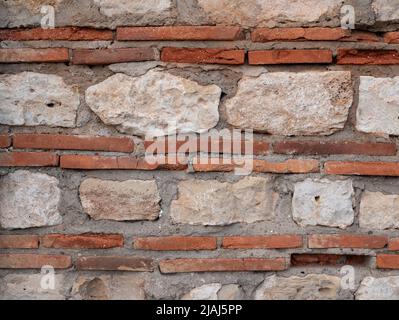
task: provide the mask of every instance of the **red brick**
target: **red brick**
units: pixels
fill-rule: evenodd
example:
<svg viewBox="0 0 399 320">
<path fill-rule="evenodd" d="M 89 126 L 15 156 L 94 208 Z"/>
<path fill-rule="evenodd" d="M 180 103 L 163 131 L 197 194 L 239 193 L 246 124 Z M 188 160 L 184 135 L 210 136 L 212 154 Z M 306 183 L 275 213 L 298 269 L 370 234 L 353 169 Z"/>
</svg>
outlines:
<svg viewBox="0 0 399 320">
<path fill-rule="evenodd" d="M 399 44 L 399 32 L 395 31 L 397 32 L 389 32 L 385 33 L 384 38 L 384 42 L 392 44 Z"/>
<path fill-rule="evenodd" d="M 341 40 L 341 41 L 352 42 L 381 42 L 382 40 L 379 36 L 374 33 L 365 31 L 360 31 L 352 30 L 350 35 L 342 39 Z"/>
<path fill-rule="evenodd" d="M 103 151 L 124 152 L 134 152 L 134 143 L 132 139 L 127 137 L 102 137 L 63 135 L 41 134 L 14 134 L 13 139 L 13 144 L 14 148 L 39 149 L 77 150 Z"/>
<path fill-rule="evenodd" d="M 73 49 L 72 63 L 75 64 L 99 65 L 108 64 L 128 62 L 143 61 L 155 60 L 156 56 L 155 49 L 151 48 L 118 48 L 114 49 Z"/>
<path fill-rule="evenodd" d="M 388 238 L 385 236 L 354 235 L 353 235 L 349 234 L 326 234 L 322 235 L 308 235 L 308 248 L 352 248 L 371 249 L 375 249 L 384 248 L 388 242 Z"/>
<path fill-rule="evenodd" d="M 78 235 L 56 234 L 50 234 L 41 237 L 40 242 L 40 246 L 47 248 L 54 248 L 77 249 L 81 249 L 85 248 L 90 249 L 106 249 L 110 248 L 123 247 L 123 236 L 118 234 L 82 234 Z"/>
<path fill-rule="evenodd" d="M 303 246 L 303 240 L 302 236 L 294 235 L 272 235 L 268 236 L 225 236 L 222 243 L 222 247 L 228 249 L 277 249 L 298 248 Z"/>
<path fill-rule="evenodd" d="M 397 151 L 396 145 L 393 143 L 361 143 L 349 141 L 336 141 L 332 142 L 312 141 L 284 141 L 280 142 L 276 142 L 273 146 L 274 153 L 296 155 L 300 154 L 305 155 L 319 155 L 342 154 L 352 154 L 380 156 L 387 155 L 385 156 L 396 155 Z"/>
<path fill-rule="evenodd" d="M 0 248 L 3 249 L 33 249 L 38 248 L 39 244 L 39 237 L 36 235 L 0 235 Z"/>
<path fill-rule="evenodd" d="M 228 272 L 251 271 L 279 271 L 287 269 L 286 260 L 282 258 L 264 259 L 266 258 L 225 258 L 203 259 L 200 258 L 196 259 L 186 259 L 182 259 L 164 260 L 160 261 L 159 267 L 162 273 L 174 273 L 197 272 Z"/>
<path fill-rule="evenodd" d="M 260 172 L 281 173 L 315 173 L 320 171 L 319 166 L 319 161 L 315 160 L 302 160 L 293 159 L 282 162 L 271 162 L 263 160 L 253 160 L 254 164 L 254 172 Z"/>
<path fill-rule="evenodd" d="M 232 159 L 214 158 L 208 157 L 210 158 L 206 159 L 203 157 L 198 157 L 194 159 L 193 158 L 192 166 L 194 171 L 199 172 L 230 172 L 234 170 L 236 166 L 233 160 Z"/>
<path fill-rule="evenodd" d="M 56 269 L 66 269 L 71 267 L 72 261 L 70 256 L 62 255 L 55 255 L 33 254 L 14 254 L 0 254 L 0 269 L 39 269 L 46 265 L 51 266 Z"/>
<path fill-rule="evenodd" d="M 105 30 L 88 28 L 70 27 L 62 27 L 64 28 L 45 29 L 41 28 L 23 29 L 0 29 L 0 40 L 21 41 L 51 40 L 79 41 L 104 40 L 113 40 L 113 32 L 110 30 Z"/>
<path fill-rule="evenodd" d="M 291 266 L 326 266 L 330 265 L 334 266 L 353 265 L 361 265 L 367 263 L 367 256 L 357 255 L 349 255 L 327 254 L 291 254 Z"/>
<path fill-rule="evenodd" d="M 17 48 L 13 49 L 0 49 L 0 63 L 40 63 L 63 62 L 69 62 L 69 50 L 66 48 L 46 48 L 42 49 L 36 48 L 37 49 L 27 48 Z"/>
<path fill-rule="evenodd" d="M 0 135 L 0 148 L 7 148 L 11 146 L 11 138 L 7 135 Z"/>
<path fill-rule="evenodd" d="M 0 153 L 0 167 L 39 167 L 54 166 L 58 166 L 59 158 L 57 154 L 48 152 L 11 152 L 9 153 Z"/>
<path fill-rule="evenodd" d="M 368 50 L 346 49 L 338 49 L 337 64 L 346 65 L 394 65 L 399 64 L 399 53 L 395 50 Z"/>
<path fill-rule="evenodd" d="M 152 272 L 154 269 L 153 260 L 149 258 L 136 257 L 130 256 L 92 256 L 88 257 L 81 257 L 77 259 L 76 266 L 77 270 L 90 270 L 113 271 L 132 271 L 139 272 L 139 271 L 146 272 L 144 271 Z"/>
<path fill-rule="evenodd" d="M 180 236 L 169 236 L 167 237 L 147 237 L 135 238 L 133 245 L 135 249 L 147 250 L 164 251 L 179 251 L 202 250 L 215 250 L 217 247 L 217 239 L 214 237 L 208 237 Z"/>
<path fill-rule="evenodd" d="M 399 255 L 395 254 L 378 254 L 376 260 L 377 268 L 384 269 L 399 269 Z"/>
<path fill-rule="evenodd" d="M 194 40 L 192 41 L 201 40 L 205 41 L 208 40 L 236 40 L 240 38 L 241 28 L 239 27 L 209 26 L 164 26 L 162 27 L 119 27 L 117 30 L 117 40 L 133 40 L 137 41 L 146 40 L 152 41 L 161 40 Z"/>
<path fill-rule="evenodd" d="M 248 53 L 249 61 L 249 65 L 276 64 L 302 64 L 325 63 L 332 63 L 332 50 L 261 50 L 259 51 L 251 51 Z"/>
<path fill-rule="evenodd" d="M 391 238 L 389 241 L 388 245 L 388 249 L 394 251 L 398 251 L 399 249 L 399 238 Z"/>
<path fill-rule="evenodd" d="M 391 162 L 356 162 L 334 161 L 329 161 L 324 164 L 324 171 L 326 174 L 345 175 L 354 175 L 377 176 L 399 176 L 399 163 Z"/>
<path fill-rule="evenodd" d="M 252 42 L 284 41 L 297 40 L 305 40 L 330 41 L 339 40 L 346 37 L 350 35 L 350 30 L 346 30 L 341 28 L 320 28 L 317 27 L 313 28 L 259 28 L 254 30 L 251 35 Z"/>
<path fill-rule="evenodd" d="M 245 50 L 237 50 L 206 48 L 172 48 L 168 47 L 162 49 L 161 60 L 167 62 L 191 63 L 208 64 L 220 64 L 235 65 L 244 64 L 245 56 Z"/>
</svg>

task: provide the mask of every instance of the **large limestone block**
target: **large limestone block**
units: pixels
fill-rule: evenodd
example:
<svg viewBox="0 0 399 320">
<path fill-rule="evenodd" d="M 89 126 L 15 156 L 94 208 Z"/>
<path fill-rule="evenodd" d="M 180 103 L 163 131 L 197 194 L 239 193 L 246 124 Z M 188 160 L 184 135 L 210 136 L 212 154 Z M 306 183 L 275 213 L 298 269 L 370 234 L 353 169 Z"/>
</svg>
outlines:
<svg viewBox="0 0 399 320">
<path fill-rule="evenodd" d="M 364 278 L 359 288 L 355 294 L 356 300 L 399 300 L 399 276 L 389 276 L 380 278 L 368 277 Z"/>
</svg>

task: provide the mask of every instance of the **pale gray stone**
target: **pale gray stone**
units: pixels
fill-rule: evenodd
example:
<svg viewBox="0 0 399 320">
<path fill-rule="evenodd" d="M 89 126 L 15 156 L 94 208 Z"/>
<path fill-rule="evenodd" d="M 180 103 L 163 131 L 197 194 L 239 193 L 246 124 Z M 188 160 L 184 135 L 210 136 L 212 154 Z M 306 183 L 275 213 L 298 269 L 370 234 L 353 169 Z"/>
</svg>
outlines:
<svg viewBox="0 0 399 320">
<path fill-rule="evenodd" d="M 0 179 L 0 227 L 8 229 L 21 229 L 35 227 L 50 226 L 57 225 L 62 223 L 62 218 L 58 210 L 61 194 L 61 192 L 58 186 L 59 182 L 57 178 L 44 174 L 20 170 L 13 173 L 10 173 Z"/>
<path fill-rule="evenodd" d="M 79 190 L 81 202 L 84 210 L 93 220 L 101 220 L 105 219 L 110 220 L 124 221 L 145 220 L 156 220 L 160 212 L 160 197 L 156 182 L 153 180 L 149 181 L 137 180 L 129 180 L 121 182 L 89 178 L 83 181 Z"/>
<path fill-rule="evenodd" d="M 122 74 L 117 74 L 96 85 L 88 88 L 86 92 L 86 101 L 89 106 L 100 118 L 106 125 L 114 125 L 121 132 L 141 136 L 165 136 L 176 132 L 185 133 L 195 132 L 200 133 L 215 127 L 219 119 L 218 108 L 222 89 L 215 85 L 202 86 L 195 82 L 157 70 L 151 70 L 144 75 L 137 77 L 132 77 Z"/>
<path fill-rule="evenodd" d="M 380 22 L 398 22 L 399 20 L 399 3 L 395 0 L 374 0 L 372 4 L 372 6 L 376 15 L 376 20 Z"/>
<path fill-rule="evenodd" d="M 240 286 L 236 284 L 230 284 L 226 285 L 223 285 L 221 289 L 219 290 L 218 295 L 218 299 L 221 300 L 242 300 L 243 298 L 243 292 Z"/>
<path fill-rule="evenodd" d="M 278 195 L 273 192 L 271 183 L 269 178 L 257 177 L 247 177 L 237 182 L 233 183 L 224 183 L 214 180 L 189 180 L 180 182 L 178 186 L 178 199 L 171 202 L 171 217 L 174 222 L 193 225 L 227 225 L 237 223 L 253 223 L 258 221 L 269 220 L 274 216 L 274 209 Z"/>
<path fill-rule="evenodd" d="M 172 0 L 145 0 L 147 1 L 137 0 L 94 0 L 94 3 L 100 8 L 100 12 L 106 16 L 111 17 L 115 16 L 128 14 L 143 15 L 157 15 L 162 14 L 171 10 L 172 6 Z"/>
<path fill-rule="evenodd" d="M 357 300 L 399 300 L 399 276 L 392 276 L 379 278 L 375 278 L 370 276 L 363 279 L 359 288 L 356 292 L 355 296 Z"/>
<path fill-rule="evenodd" d="M 0 124 L 15 125 L 36 126 L 43 125 L 53 127 L 75 127 L 77 112 L 80 102 L 79 94 L 77 88 L 73 86 L 68 86 L 60 76 L 56 75 L 35 73 L 33 72 L 24 72 L 14 75 L 5 74 L 0 76 L 0 95 L 2 99 L 0 106 Z"/>
<path fill-rule="evenodd" d="M 359 102 L 357 110 L 356 123 L 356 127 L 358 131 L 383 135 L 399 135 L 399 77 L 389 78 L 377 78 L 369 76 L 360 76 L 359 97 Z"/>
<path fill-rule="evenodd" d="M 296 183 L 292 202 L 293 220 L 302 226 L 314 226 L 319 225 L 323 226 L 345 228 L 353 224 L 354 220 L 353 200 L 354 192 L 351 180 L 339 181 L 333 181 L 326 179 L 306 179 L 305 181 Z"/>
<path fill-rule="evenodd" d="M 227 100 L 225 106 L 227 118 L 227 122 L 235 127 L 284 136 L 303 135 L 329 135 L 344 128 L 353 99 L 353 91 L 350 72 L 342 71 L 332 71 L 330 72 L 313 72 L 297 73 L 287 72 L 265 73 L 257 77 L 244 76 L 238 85 L 238 90 L 235 96 Z"/>
<path fill-rule="evenodd" d="M 217 283 L 212 283 L 210 284 L 202 285 L 202 286 L 195 288 L 188 293 L 184 295 L 181 299 L 182 300 L 218 300 L 218 293 L 222 286 L 221 284 Z"/>
<path fill-rule="evenodd" d="M 267 278 L 265 280 L 257 289 L 255 293 L 255 300 L 334 300 L 340 298 L 341 279 L 339 277 L 321 274 L 310 274 L 304 277 L 293 276 L 289 277 L 281 277 L 274 275 Z"/>
<path fill-rule="evenodd" d="M 362 228 L 372 230 L 382 230 L 399 228 L 399 195 L 389 195 L 378 192 L 374 192 L 364 191 L 361 197 L 359 216 L 359 226 Z"/>
</svg>

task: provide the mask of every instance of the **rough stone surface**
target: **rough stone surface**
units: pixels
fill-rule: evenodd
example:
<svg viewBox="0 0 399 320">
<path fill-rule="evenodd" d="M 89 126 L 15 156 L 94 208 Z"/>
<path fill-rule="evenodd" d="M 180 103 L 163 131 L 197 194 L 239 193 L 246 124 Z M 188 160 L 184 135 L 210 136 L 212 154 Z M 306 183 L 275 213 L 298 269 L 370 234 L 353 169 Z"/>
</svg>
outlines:
<svg viewBox="0 0 399 320">
<path fill-rule="evenodd" d="M 227 225 L 237 223 L 252 223 L 257 221 L 268 220 L 274 216 L 274 209 L 277 196 L 273 191 L 268 178 L 258 177 L 247 177 L 235 183 L 222 183 L 215 180 L 188 180 L 179 183 L 178 199 L 173 201 L 171 205 L 171 216 L 173 221 L 177 223 L 196 225 Z"/>
<path fill-rule="evenodd" d="M 218 295 L 217 295 L 222 286 L 221 284 L 217 283 L 211 283 L 213 284 L 208 284 L 195 288 L 181 298 L 181 300 L 218 300 Z"/>
<path fill-rule="evenodd" d="M 304 277 L 293 276 L 288 278 L 276 276 L 274 275 L 265 279 L 265 280 L 255 292 L 255 299 L 258 300 L 334 300 L 340 298 L 340 285 L 341 279 L 338 277 L 320 274 L 310 274 Z"/>
<path fill-rule="evenodd" d="M 390 135 L 399 135 L 399 121 L 398 117 L 399 113 L 399 77 L 389 78 L 377 78 L 369 76 L 360 76 L 359 97 L 359 102 L 357 110 L 356 125 L 357 130 L 368 133 L 372 133 Z"/>
<path fill-rule="evenodd" d="M 376 20 L 380 22 L 388 22 L 390 21 L 395 22 L 399 22 L 399 6 L 396 0 L 374 0 L 372 4 L 372 6 L 376 16 Z"/>
<path fill-rule="evenodd" d="M 0 106 L 0 124 L 33 126 L 44 125 L 52 127 L 75 127 L 77 111 L 80 102 L 77 88 L 67 85 L 61 77 L 57 75 L 35 73 L 33 72 L 23 72 L 15 75 L 4 74 L 0 76 L 0 95 L 2 99 Z"/>
<path fill-rule="evenodd" d="M 41 282 L 43 278 L 43 274 L 9 274 L 0 279 L 0 300 L 64 300 L 67 287 L 65 284 L 64 276 L 61 274 L 55 274 L 54 289 L 42 289 Z"/>
<path fill-rule="evenodd" d="M 327 179 L 306 179 L 305 181 L 296 183 L 292 202 L 293 218 L 300 226 L 315 226 L 317 225 L 333 227 L 345 228 L 353 224 L 354 220 L 353 200 L 354 192 L 351 180 L 339 181 L 331 181 Z"/>
<path fill-rule="evenodd" d="M 218 295 L 218 299 L 221 300 L 242 300 L 243 298 L 243 292 L 240 286 L 236 284 L 228 284 L 230 285 L 225 285 L 219 290 Z"/>
<path fill-rule="evenodd" d="M 399 195 L 390 195 L 379 192 L 374 192 L 364 191 L 361 198 L 359 217 L 359 227 L 372 230 L 382 230 L 394 228 L 399 228 Z"/>
<path fill-rule="evenodd" d="M 103 275 L 98 277 L 90 277 L 82 276 L 78 277 L 73 285 L 72 294 L 73 299 L 82 300 L 144 300 L 146 297 L 144 289 L 144 280 L 134 275 Z"/>
<path fill-rule="evenodd" d="M 391 276 L 389 277 L 376 278 L 372 277 L 367 277 L 363 279 L 359 288 L 356 292 L 355 296 L 357 300 L 399 300 L 399 276 Z"/>
<path fill-rule="evenodd" d="M 123 74 L 117 74 L 100 83 L 87 89 L 86 94 L 86 101 L 89 106 L 101 119 L 106 125 L 115 125 L 119 131 L 140 136 L 162 136 L 178 132 L 184 133 L 193 132 L 204 132 L 217 125 L 219 119 L 218 108 L 221 90 L 217 85 L 202 86 L 195 82 L 164 72 L 152 70 L 142 76 L 134 78 Z M 113 92 L 112 96 L 108 92 Z"/>
<path fill-rule="evenodd" d="M 158 218 L 160 210 L 160 197 L 157 186 L 155 181 L 129 180 L 121 182 L 117 181 L 110 181 L 90 178 L 83 181 L 80 187 L 80 197 L 84 211 L 94 220 L 101 220 L 105 219 L 121 221 L 148 220 L 154 220 Z"/>
<path fill-rule="evenodd" d="M 333 71 L 326 72 L 291 73 L 287 72 L 265 73 L 257 77 L 243 77 L 239 84 L 236 96 L 226 101 L 227 120 L 232 126 L 278 135 L 290 136 L 295 135 L 329 135 L 343 128 L 348 118 L 348 113 L 353 100 L 353 92 L 350 72 Z"/>
<path fill-rule="evenodd" d="M 100 8 L 100 13 L 109 17 L 127 14 L 144 15 L 150 15 L 154 16 L 162 14 L 169 11 L 172 7 L 172 0 L 149 0 L 145 1 L 137 0 L 125 0 L 121 1 L 109 0 L 94 0 L 94 3 Z"/>
<path fill-rule="evenodd" d="M 33 227 L 50 226 L 56 225 L 62 223 L 62 218 L 58 210 L 61 192 L 58 186 L 59 181 L 54 177 L 40 173 L 33 173 L 28 171 L 20 170 L 5 176 L 0 179 L 0 227 L 8 229 L 21 229 Z"/>
</svg>

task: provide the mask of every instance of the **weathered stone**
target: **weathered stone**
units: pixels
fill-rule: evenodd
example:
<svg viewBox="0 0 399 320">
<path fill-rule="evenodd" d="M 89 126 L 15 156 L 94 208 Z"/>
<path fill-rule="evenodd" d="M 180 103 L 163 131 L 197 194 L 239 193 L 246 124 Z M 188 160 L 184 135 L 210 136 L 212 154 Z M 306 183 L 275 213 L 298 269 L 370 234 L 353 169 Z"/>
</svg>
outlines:
<svg viewBox="0 0 399 320">
<path fill-rule="evenodd" d="M 0 105 L 0 124 L 33 126 L 44 125 L 52 127 L 75 127 L 77 111 L 80 102 L 79 98 L 79 94 L 76 87 L 68 86 L 60 76 L 48 74 L 42 74 L 30 72 L 24 72 L 14 75 L 5 74 L 0 76 L 0 94 L 2 97 L 2 102 Z"/>
<path fill-rule="evenodd" d="M 278 135 L 290 136 L 295 135 L 329 135 L 343 128 L 347 120 L 349 110 L 353 100 L 353 92 L 350 72 L 340 71 L 325 72 L 289 73 L 285 72 L 265 73 L 257 77 L 243 77 L 239 83 L 237 95 L 225 102 L 227 120 L 232 126 Z"/>
<path fill-rule="evenodd" d="M 228 0 L 198 0 L 199 5 L 211 19 L 215 23 L 226 25 L 237 24 L 250 27 L 257 26 L 273 27 L 277 25 L 290 23 L 296 25 L 305 25 L 319 21 L 327 18 L 331 19 L 339 15 L 339 11 L 342 5 L 342 1 L 338 0 L 304 0 L 300 1 L 284 0 L 275 1 L 243 0 L 234 1 Z"/>
<path fill-rule="evenodd" d="M 204 132 L 215 126 L 219 121 L 218 107 L 221 94 L 221 89 L 215 85 L 202 86 L 195 82 L 157 70 L 151 70 L 144 75 L 137 77 L 132 77 L 122 74 L 117 74 L 96 85 L 86 89 L 86 101 L 89 106 L 100 118 L 105 124 L 116 126 L 119 131 L 140 136 L 162 136 L 172 134 L 177 131 L 182 133 L 195 132 Z"/>
<path fill-rule="evenodd" d="M 50 226 L 56 225 L 62 223 L 62 218 L 58 210 L 61 192 L 58 186 L 59 181 L 54 177 L 40 173 L 33 173 L 28 171 L 20 170 L 5 176 L 0 179 L 0 227 L 8 229 L 21 229 L 33 227 Z"/>
<path fill-rule="evenodd" d="M 218 295 L 218 299 L 221 300 L 242 300 L 243 298 L 243 294 L 242 290 L 240 286 L 235 284 L 228 284 L 230 285 L 225 285 L 219 290 Z"/>
<path fill-rule="evenodd" d="M 74 299 L 81 300 L 145 300 L 144 280 L 134 275 L 115 275 L 109 276 L 103 275 L 98 277 L 89 277 L 81 276 L 76 279 L 72 289 L 72 295 Z"/>
<path fill-rule="evenodd" d="M 181 300 L 218 300 L 218 295 L 217 295 L 222 286 L 221 284 L 217 283 L 211 283 L 213 284 L 208 284 L 195 288 L 181 298 Z"/>
<path fill-rule="evenodd" d="M 110 17 L 127 14 L 144 15 L 157 15 L 162 14 L 169 11 L 172 7 L 172 0 L 145 0 L 147 1 L 135 0 L 122 1 L 114 0 L 94 0 L 94 2 L 100 9 L 100 13 Z"/>
<path fill-rule="evenodd" d="M 364 191 L 361 198 L 359 216 L 359 225 L 361 228 L 373 230 L 381 230 L 399 228 L 399 195 L 387 195 L 380 192 L 374 192 Z"/>
<path fill-rule="evenodd" d="M 399 113 L 399 77 L 389 78 L 377 78 L 369 76 L 360 76 L 359 97 L 359 102 L 357 110 L 356 125 L 356 129 L 363 132 L 390 135 L 399 135 L 399 121 L 398 117 Z"/>
<path fill-rule="evenodd" d="M 353 224 L 354 220 L 353 200 L 354 192 L 351 180 L 339 181 L 331 181 L 327 179 L 306 179 L 305 181 L 296 183 L 292 202 L 293 218 L 300 226 L 315 226 L 317 225 L 333 227 L 345 228 Z"/>
<path fill-rule="evenodd" d="M 376 278 L 372 277 L 367 277 L 363 279 L 359 288 L 356 292 L 355 296 L 357 300 L 399 300 L 399 276 L 391 276 L 389 277 Z"/>
<path fill-rule="evenodd" d="M 304 277 L 293 276 L 287 278 L 274 275 L 267 278 L 265 280 L 255 292 L 255 299 L 258 300 L 332 300 L 340 298 L 340 285 L 341 279 L 338 277 L 321 274 L 310 274 Z"/>
<path fill-rule="evenodd" d="M 84 210 L 92 219 L 97 220 L 107 219 L 121 221 L 146 220 L 154 220 L 158 218 L 160 210 L 160 198 L 157 186 L 155 181 L 129 180 L 121 182 L 117 181 L 110 181 L 90 178 L 83 181 L 80 187 L 80 197 Z"/>
<path fill-rule="evenodd" d="M 0 300 L 64 300 L 66 292 L 68 289 L 62 274 L 56 274 L 54 280 L 54 289 L 43 289 L 41 284 L 43 283 L 48 286 L 50 283 L 45 282 L 46 278 L 44 278 L 42 274 L 8 274 L 0 279 Z"/>
<path fill-rule="evenodd" d="M 393 21 L 399 22 L 399 6 L 396 0 L 373 0 L 372 6 L 376 16 L 376 20 L 380 22 L 395 22 Z"/>
<path fill-rule="evenodd" d="M 261 177 L 247 177 L 235 183 L 222 183 L 215 180 L 190 180 L 179 182 L 179 195 L 177 200 L 172 201 L 171 208 L 171 216 L 174 222 L 195 225 L 227 225 L 237 223 L 253 223 L 257 221 L 270 220 L 274 215 L 274 210 L 277 194 L 272 191 L 272 187 L 269 179 Z"/>
</svg>

